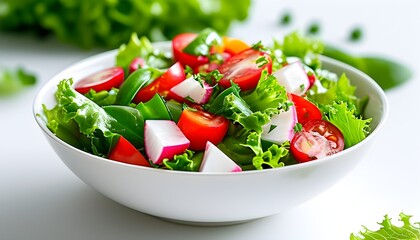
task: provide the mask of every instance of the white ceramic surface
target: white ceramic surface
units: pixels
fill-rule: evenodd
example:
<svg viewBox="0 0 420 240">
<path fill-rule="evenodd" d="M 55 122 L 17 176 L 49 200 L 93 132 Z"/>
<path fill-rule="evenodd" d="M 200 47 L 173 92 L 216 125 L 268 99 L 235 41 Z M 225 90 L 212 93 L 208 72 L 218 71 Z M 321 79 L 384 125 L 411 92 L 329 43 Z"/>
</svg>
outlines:
<svg viewBox="0 0 420 240">
<path fill-rule="evenodd" d="M 360 71 L 339 62 L 326 58 L 322 58 L 325 68 L 338 73 L 345 72 L 351 80 L 358 88 L 357 93 L 361 96 L 368 95 L 370 100 L 366 109 L 366 117 L 373 117 L 372 132 L 364 141 L 355 146 L 344 151 L 326 158 L 302 164 L 260 171 L 251 171 L 236 173 L 197 173 L 174 171 L 168 171 L 125 164 L 94 156 L 72 147 L 56 137 L 45 125 L 41 118 L 35 117 L 52 147 L 65 164 L 84 182 L 102 194 L 126 206 L 148 214 L 168 219 L 184 222 L 204 224 L 227 224 L 250 220 L 272 215 L 300 204 L 318 195 L 336 183 L 347 174 L 364 158 L 369 157 L 368 150 L 374 139 L 377 132 L 381 129 L 388 114 L 388 104 L 384 93 L 374 81 Z M 56 75 L 40 90 L 34 102 L 33 108 L 34 114 L 42 114 L 42 103 L 50 108 L 55 105 L 54 93 L 58 82 L 64 78 L 72 77 L 76 80 L 100 69 L 112 66 L 114 62 L 115 50 L 97 55 L 75 64 Z"/>
</svg>

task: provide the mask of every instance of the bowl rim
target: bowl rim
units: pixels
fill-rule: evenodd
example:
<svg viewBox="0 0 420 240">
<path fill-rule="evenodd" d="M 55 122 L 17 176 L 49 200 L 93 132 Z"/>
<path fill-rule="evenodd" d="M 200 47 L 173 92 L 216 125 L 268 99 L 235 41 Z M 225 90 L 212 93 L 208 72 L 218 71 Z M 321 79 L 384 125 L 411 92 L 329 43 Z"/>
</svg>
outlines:
<svg viewBox="0 0 420 240">
<path fill-rule="evenodd" d="M 379 99 L 382 104 L 382 114 L 375 129 L 372 130 L 366 138 L 359 143 L 338 153 L 313 161 L 295 164 L 278 168 L 259 170 L 255 170 L 236 172 L 197 172 L 183 171 L 167 170 L 124 163 L 97 156 L 84 151 L 70 145 L 59 138 L 49 130 L 44 121 L 38 114 L 42 115 L 44 113 L 36 111 L 42 108 L 44 98 L 49 89 L 57 85 L 62 78 L 61 75 L 67 72 L 73 72 L 78 69 L 90 64 L 92 62 L 100 62 L 111 57 L 115 58 L 118 49 L 114 49 L 88 57 L 69 66 L 53 76 L 40 88 L 33 101 L 32 109 L 35 120 L 44 133 L 53 140 L 64 147 L 68 148 L 96 161 L 105 161 L 111 164 L 115 164 L 122 167 L 137 169 L 141 171 L 146 171 L 155 172 L 159 174 L 167 174 L 201 176 L 235 176 L 259 174 L 278 172 L 283 172 L 294 171 L 303 168 L 325 164 L 330 161 L 337 161 L 340 156 L 353 151 L 357 151 L 358 147 L 370 141 L 383 127 L 389 114 L 389 104 L 384 90 L 368 75 L 356 68 L 347 64 L 326 56 L 320 55 L 321 62 L 331 64 L 343 69 L 345 73 L 350 71 L 364 79 L 375 91 L 378 95 Z M 168 42 L 157 42 L 152 44 L 157 48 L 168 48 Z"/>
</svg>

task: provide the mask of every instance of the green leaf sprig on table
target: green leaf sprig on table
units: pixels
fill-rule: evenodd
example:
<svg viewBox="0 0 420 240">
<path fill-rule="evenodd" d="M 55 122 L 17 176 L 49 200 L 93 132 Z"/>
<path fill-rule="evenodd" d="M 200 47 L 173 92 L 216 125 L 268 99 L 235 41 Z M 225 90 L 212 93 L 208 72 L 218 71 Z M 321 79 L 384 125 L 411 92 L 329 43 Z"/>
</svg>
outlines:
<svg viewBox="0 0 420 240">
<path fill-rule="evenodd" d="M 351 233 L 350 240 L 364 240 L 387 239 L 392 240 L 390 239 L 401 240 L 420 240 L 420 222 L 413 223 L 415 224 L 410 223 L 410 219 L 412 216 L 407 215 L 403 213 L 399 213 L 400 221 L 404 224 L 400 227 L 392 224 L 391 219 L 386 214 L 383 221 L 379 225 L 381 226 L 379 230 L 376 231 L 370 230 L 365 227 L 363 231 L 361 231 L 357 234 Z"/>
<path fill-rule="evenodd" d="M 22 68 L 13 69 L 5 68 L 0 68 L 0 97 L 3 96 L 8 96 L 16 93 L 20 91 L 29 86 L 32 86 L 36 84 L 37 80 L 35 75 L 26 71 Z"/>
</svg>

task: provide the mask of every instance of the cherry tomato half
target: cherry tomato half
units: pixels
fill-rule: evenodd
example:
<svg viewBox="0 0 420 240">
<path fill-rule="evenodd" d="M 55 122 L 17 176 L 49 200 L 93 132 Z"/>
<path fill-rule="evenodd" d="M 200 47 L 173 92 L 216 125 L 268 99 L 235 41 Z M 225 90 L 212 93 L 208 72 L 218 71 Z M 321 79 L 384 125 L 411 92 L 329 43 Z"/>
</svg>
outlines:
<svg viewBox="0 0 420 240">
<path fill-rule="evenodd" d="M 311 120 L 321 120 L 322 118 L 322 114 L 318 107 L 312 103 L 308 100 L 295 94 L 289 93 L 289 98 L 294 104 L 296 109 L 298 121 L 300 123 L 303 125 L 307 122 Z"/>
<path fill-rule="evenodd" d="M 191 109 L 185 108 L 182 112 L 179 120 L 177 124 L 183 133 L 190 141 L 190 149 L 195 150 L 204 150 L 208 141 L 216 145 L 221 142 L 225 135 L 229 127 L 229 121 L 222 116 L 214 115 L 205 111 L 197 109 Z"/>
<path fill-rule="evenodd" d="M 97 72 L 77 82 L 74 86 L 75 90 L 82 94 L 88 93 L 91 88 L 97 92 L 104 90 L 108 91 L 112 89 L 113 87 L 118 88 L 124 80 L 124 70 L 119 67 L 113 67 Z"/>
<path fill-rule="evenodd" d="M 340 130 L 328 121 L 322 120 L 309 120 L 303 127 L 303 131 L 296 133 L 290 144 L 290 149 L 292 154 L 297 161 L 301 163 L 317 159 L 334 154 L 343 150 L 344 148 L 344 138 Z"/>
<path fill-rule="evenodd" d="M 148 85 L 138 91 L 138 92 L 132 101 L 136 103 L 149 101 L 156 93 L 159 93 L 162 97 L 166 98 L 168 94 L 170 89 L 181 82 L 186 79 L 185 71 L 181 63 L 177 62 L 168 69 L 165 73 Z"/>
<path fill-rule="evenodd" d="M 224 75 L 219 84 L 226 88 L 231 87 L 231 81 L 239 85 L 240 89 L 244 91 L 252 89 L 256 87 L 258 83 L 261 73 L 264 69 L 268 69 L 269 74 L 272 70 L 272 61 L 269 55 L 266 53 L 251 48 L 243 51 L 233 56 L 224 62 L 218 69 L 220 73 Z M 265 57 L 266 63 L 262 66 L 256 61 L 262 57 Z"/>
<path fill-rule="evenodd" d="M 197 36 L 197 34 L 193 33 L 183 33 L 174 37 L 172 41 L 172 47 L 173 53 L 175 60 L 180 62 L 183 66 L 189 66 L 192 68 L 208 63 L 208 61 L 207 57 L 203 56 L 196 56 L 188 54 L 184 52 L 183 51 L 186 46 L 194 40 Z"/>
<path fill-rule="evenodd" d="M 114 147 L 113 149 L 108 156 L 109 159 L 125 163 L 143 166 L 150 166 L 149 162 L 146 159 L 131 143 L 122 136 L 121 135 L 117 143 Z"/>
</svg>

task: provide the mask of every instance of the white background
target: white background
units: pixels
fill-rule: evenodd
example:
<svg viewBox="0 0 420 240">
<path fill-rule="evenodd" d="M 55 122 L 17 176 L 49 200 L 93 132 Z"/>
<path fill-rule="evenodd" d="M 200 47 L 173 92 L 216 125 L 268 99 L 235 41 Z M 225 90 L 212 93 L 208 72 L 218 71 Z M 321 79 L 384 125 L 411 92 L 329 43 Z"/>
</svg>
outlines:
<svg viewBox="0 0 420 240">
<path fill-rule="evenodd" d="M 356 53 L 370 53 L 388 56 L 409 65 L 416 74 L 410 82 L 387 92 L 390 105 L 390 114 L 387 122 L 368 155 L 354 171 L 333 187 L 307 203 L 283 213 L 262 219 L 238 225 L 222 227 L 198 227 L 175 224 L 131 210 L 102 196 L 80 181 L 57 157 L 36 125 L 32 112 L 32 102 L 38 90 L 49 78 L 71 64 L 100 51 L 96 50 L 86 52 L 50 39 L 37 40 L 24 35 L 0 34 L 0 65 L 11 67 L 22 66 L 38 75 L 39 81 L 37 85 L 15 96 L 0 99 L 0 239 L 10 240 L 19 239 L 43 240 L 98 239 L 257 239 L 349 239 L 350 234 L 362 230 L 362 225 L 375 229 L 386 213 L 396 221 L 401 211 L 413 215 L 413 221 L 420 221 L 420 132 L 419 128 L 420 114 L 420 102 L 417 97 L 420 86 L 419 68 L 420 42 L 420 2 L 416 0 L 384 1 L 367 1 L 363 0 L 339 1 L 281 0 L 277 1 L 255 1 L 248 21 L 234 26 L 230 35 L 242 38 L 251 43 L 261 40 L 268 41 L 273 37 L 279 37 L 294 29 L 306 30 L 311 22 L 318 21 L 321 26 L 321 38 Z M 349 43 L 346 39 L 351 28 L 363 25 L 364 39 L 358 43 Z M 284 28 L 278 24 L 280 16 L 287 11 L 293 12 L 293 24 Z"/>
</svg>

